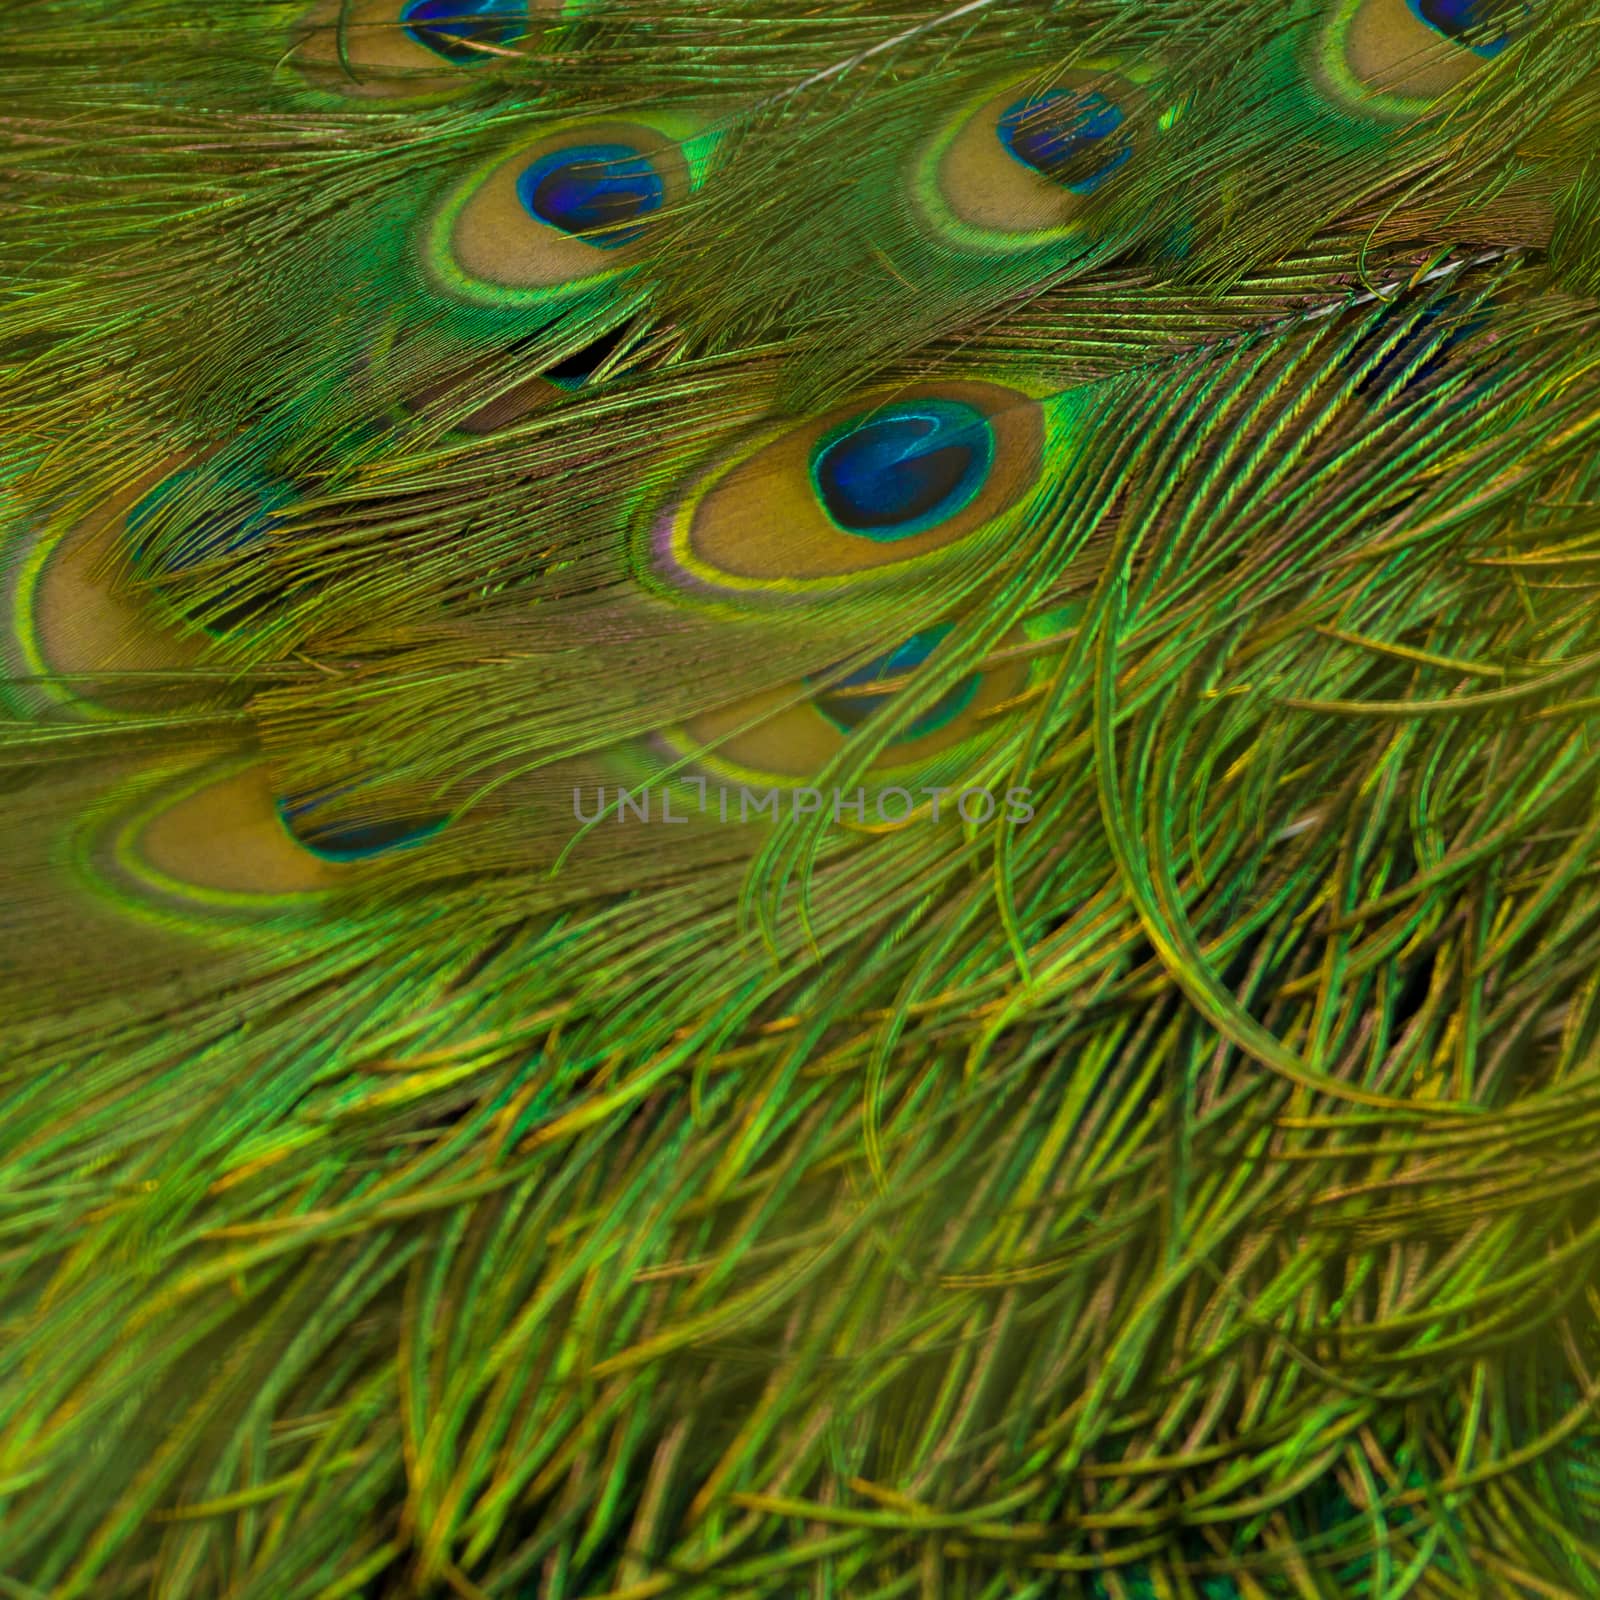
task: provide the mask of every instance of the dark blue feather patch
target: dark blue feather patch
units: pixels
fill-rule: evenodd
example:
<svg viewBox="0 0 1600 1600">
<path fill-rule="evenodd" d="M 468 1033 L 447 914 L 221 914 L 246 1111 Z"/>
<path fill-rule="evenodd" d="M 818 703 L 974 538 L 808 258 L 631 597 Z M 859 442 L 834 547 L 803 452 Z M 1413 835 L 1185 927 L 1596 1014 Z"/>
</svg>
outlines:
<svg viewBox="0 0 1600 1600">
<path fill-rule="evenodd" d="M 1107 97 L 1095 91 L 1055 90 L 1018 100 L 1001 115 L 997 129 L 1002 144 L 1017 161 L 1057 181 L 1072 192 L 1085 195 L 1093 192 L 1132 156 L 1132 146 L 1122 128 L 1124 120 L 1121 110 Z M 1060 176 L 1071 162 L 1071 177 Z"/>
<path fill-rule="evenodd" d="M 536 219 L 601 248 L 615 248 L 637 239 L 643 229 L 628 225 L 662 207 L 665 189 L 660 175 L 647 156 L 633 147 L 615 143 L 573 145 L 545 154 L 528 166 L 517 179 L 517 193 L 524 207 Z"/>
<path fill-rule="evenodd" d="M 880 694 L 862 693 L 876 684 L 903 679 L 926 660 L 949 631 L 949 625 L 940 625 L 923 630 L 817 694 L 816 709 L 842 733 L 855 729 L 893 698 L 894 689 Z M 968 707 L 977 693 L 980 679 L 974 674 L 956 685 L 899 733 L 896 744 L 917 739 L 947 724 Z"/>
<path fill-rule="evenodd" d="M 1512 22 L 1528 14 L 1528 7 L 1517 0 L 1408 0 L 1414 13 L 1427 25 L 1449 38 L 1459 40 L 1481 56 L 1490 57 L 1499 53 L 1510 43 Z M 1483 31 L 1477 40 L 1471 43 L 1463 36 L 1474 29 Z M 1493 25 L 1501 29 L 1497 35 L 1486 32 Z"/>
<path fill-rule="evenodd" d="M 329 803 L 353 791 L 348 787 L 293 797 L 278 801 L 279 817 L 298 843 L 322 859 L 337 863 L 349 863 L 415 846 L 442 830 L 444 817 L 418 819 L 344 814 L 336 816 L 319 815 Z"/>
<path fill-rule="evenodd" d="M 439 56 L 458 65 L 480 65 L 492 59 L 492 51 L 483 46 L 507 47 L 517 42 L 525 32 L 526 10 L 525 0 L 410 0 L 400 15 L 408 38 Z"/>
<path fill-rule="evenodd" d="M 957 513 L 981 490 L 994 462 L 994 439 L 988 420 L 974 407 L 958 402 L 931 399 L 885 406 L 851 420 L 820 440 L 813 456 L 812 473 L 817 495 L 833 522 L 843 530 L 885 542 L 910 537 Z"/>
</svg>

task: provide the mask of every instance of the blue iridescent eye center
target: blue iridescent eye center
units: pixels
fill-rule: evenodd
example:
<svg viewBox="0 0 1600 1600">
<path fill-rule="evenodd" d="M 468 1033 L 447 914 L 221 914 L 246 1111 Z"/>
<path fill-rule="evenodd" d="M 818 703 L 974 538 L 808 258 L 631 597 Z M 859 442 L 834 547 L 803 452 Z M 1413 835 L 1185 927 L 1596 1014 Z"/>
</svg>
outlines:
<svg viewBox="0 0 1600 1600">
<path fill-rule="evenodd" d="M 959 513 L 981 490 L 994 464 L 994 436 L 988 420 L 978 409 L 964 403 L 934 399 L 892 404 L 864 414 L 825 435 L 812 454 L 812 474 L 816 494 L 833 522 L 844 531 L 880 541 L 892 541 L 913 536 Z"/>
<path fill-rule="evenodd" d="M 202 569 L 237 568 L 241 576 L 252 563 L 250 554 L 285 524 L 282 514 L 297 497 L 294 484 L 245 469 L 221 470 L 185 468 L 170 474 L 132 506 L 125 517 L 134 566 L 160 594 L 210 631 L 225 631 L 254 614 L 271 597 L 242 582 L 216 588 L 212 602 L 197 611 L 182 584 L 171 582 Z"/>
<path fill-rule="evenodd" d="M 850 733 L 892 700 L 903 684 L 898 682 L 921 666 L 950 630 L 946 624 L 919 631 L 900 645 L 817 693 L 815 704 L 819 712 L 841 732 Z M 894 743 L 905 743 L 924 736 L 948 724 L 971 704 L 980 684 L 975 674 L 957 684 L 898 733 Z M 862 692 L 880 683 L 894 685 L 881 694 Z"/>
<path fill-rule="evenodd" d="M 634 147 L 617 143 L 597 143 L 570 147 L 548 153 L 527 166 L 517 179 L 517 192 L 522 205 L 536 219 L 601 248 L 615 248 L 639 238 L 643 228 L 629 225 L 661 208 L 665 198 L 663 181 L 648 157 Z"/>
<path fill-rule="evenodd" d="M 420 818 L 365 816 L 358 814 L 327 815 L 325 809 L 330 803 L 352 792 L 352 785 L 341 788 L 296 796 L 278 801 L 278 813 L 285 827 L 299 844 L 322 859 L 337 863 L 349 863 L 416 846 L 439 832 L 446 823 L 444 817 Z"/>
<path fill-rule="evenodd" d="M 1519 18 L 1528 14 L 1528 7 L 1517 0 L 1409 0 L 1412 10 L 1425 24 L 1449 38 L 1457 40 L 1484 58 L 1500 54 L 1511 41 L 1511 25 Z M 1473 29 L 1483 30 L 1474 41 L 1463 36 Z M 1501 29 L 1497 36 L 1486 31 L 1496 25 Z"/>
<path fill-rule="evenodd" d="M 1105 183 L 1132 155 L 1132 147 L 1123 128 L 1124 116 L 1116 104 L 1096 91 L 1054 90 L 1017 100 L 1002 114 L 996 127 L 1001 143 L 1014 159 L 1079 195 L 1088 195 Z"/>
<path fill-rule="evenodd" d="M 280 483 L 233 482 L 205 477 L 197 469 L 180 469 L 150 490 L 127 512 L 126 525 L 132 538 L 134 562 L 156 576 L 171 576 L 239 553 L 262 542 L 281 520 L 276 514 L 293 496 L 292 486 Z"/>
<path fill-rule="evenodd" d="M 523 36 L 526 13 L 525 0 L 412 0 L 402 9 L 401 18 L 408 38 L 435 54 L 457 65 L 481 65 L 493 59 L 493 50 L 482 47 L 510 47 Z"/>
</svg>

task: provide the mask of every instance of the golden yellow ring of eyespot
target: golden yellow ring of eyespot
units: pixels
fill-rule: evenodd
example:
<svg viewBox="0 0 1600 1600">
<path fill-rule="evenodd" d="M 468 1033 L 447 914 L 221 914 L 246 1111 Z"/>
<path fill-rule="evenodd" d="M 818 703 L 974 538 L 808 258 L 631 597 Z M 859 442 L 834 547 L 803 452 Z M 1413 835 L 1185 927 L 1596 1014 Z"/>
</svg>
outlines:
<svg viewBox="0 0 1600 1600">
<path fill-rule="evenodd" d="M 1111 56 L 1086 58 L 1045 79 L 1036 72 L 995 80 L 967 100 L 917 156 L 911 184 L 915 202 L 937 231 L 969 248 L 997 254 L 1052 245 L 1080 236 L 1091 197 L 1075 193 L 1010 156 L 996 131 L 1004 111 L 1021 96 L 1050 89 L 1077 88 L 1106 91 L 1109 74 L 1121 80 L 1115 98 L 1124 115 L 1142 104 L 1159 78 L 1160 66 L 1155 60 Z M 1170 106 L 1158 120 L 1162 132 L 1177 120 L 1178 108 Z"/>
<path fill-rule="evenodd" d="M 814 681 L 796 680 L 699 715 L 659 736 L 659 742 L 676 757 L 689 757 L 696 771 L 729 784 L 791 791 L 808 787 L 860 731 L 842 728 L 820 708 L 830 690 Z M 952 775 L 971 750 L 1026 693 L 1035 669 L 1025 650 L 1027 632 L 1020 626 L 1010 632 L 984 664 L 946 690 L 946 694 L 958 693 L 963 683 L 972 683 L 972 692 L 948 720 L 919 735 L 898 740 L 881 751 L 868 770 L 876 777 L 933 778 Z M 904 691 L 891 687 L 883 691 L 885 698 Z"/>
<path fill-rule="evenodd" d="M 586 293 L 635 266 L 648 247 L 645 236 L 610 249 L 552 226 L 531 214 L 519 196 L 519 178 L 536 161 L 568 146 L 612 144 L 635 148 L 661 180 L 664 210 L 682 202 L 704 177 L 717 136 L 697 119 L 654 113 L 606 119 L 576 119 L 543 129 L 540 134 L 482 162 L 451 188 L 428 222 L 423 254 L 434 286 L 458 297 L 498 307 L 539 306 Z M 646 235 L 651 218 L 640 224 Z"/>
<path fill-rule="evenodd" d="M 977 380 L 951 379 L 859 394 L 812 419 L 766 424 L 694 472 L 686 489 L 640 520 L 648 574 L 733 600 L 773 596 L 816 596 L 860 585 L 864 576 L 891 578 L 895 572 L 940 556 L 1011 511 L 1036 486 L 1044 451 L 1046 422 L 1038 398 L 1020 388 Z M 993 461 L 983 485 L 953 515 L 908 537 L 883 542 L 839 529 L 818 500 L 811 472 L 811 453 L 830 430 L 883 404 L 914 402 L 920 398 L 967 403 L 985 415 L 993 434 Z"/>
<path fill-rule="evenodd" d="M 516 54 L 514 47 L 482 47 L 480 61 L 453 63 L 410 36 L 404 17 L 404 0 L 317 0 L 291 28 L 288 62 L 310 87 L 354 99 L 398 99 L 455 94 L 475 86 L 484 67 Z M 525 0 L 529 25 L 558 21 L 572 9 L 564 0 Z"/>
<path fill-rule="evenodd" d="M 84 815 L 73 844 L 77 872 L 133 919 L 171 929 L 201 928 L 208 938 L 227 929 L 217 918 L 314 910 L 325 894 L 360 869 L 327 862 L 297 842 L 282 820 L 267 772 L 258 757 L 233 754 L 199 764 L 158 765 L 131 774 Z"/>
<path fill-rule="evenodd" d="M 135 686 L 118 689 L 118 708 L 100 705 L 70 680 L 108 679 L 120 673 L 175 671 L 194 664 L 204 652 L 205 640 L 151 615 L 155 604 L 145 606 L 113 586 L 111 559 L 128 545 L 127 517 L 142 497 L 172 472 L 195 463 L 195 455 L 170 455 L 125 488 L 115 491 L 102 506 L 58 533 L 46 524 L 19 550 L 10 587 L 13 645 L 29 695 L 91 721 L 138 715 L 152 700 Z M 159 694 L 169 699 L 173 686 L 162 683 Z"/>
<path fill-rule="evenodd" d="M 1406 121 L 1423 114 L 1444 94 L 1473 77 L 1486 64 L 1483 57 L 1455 43 L 1423 22 L 1405 0 L 1333 0 L 1333 9 L 1318 38 L 1317 63 L 1327 87 L 1339 101 L 1364 114 Z"/>
</svg>

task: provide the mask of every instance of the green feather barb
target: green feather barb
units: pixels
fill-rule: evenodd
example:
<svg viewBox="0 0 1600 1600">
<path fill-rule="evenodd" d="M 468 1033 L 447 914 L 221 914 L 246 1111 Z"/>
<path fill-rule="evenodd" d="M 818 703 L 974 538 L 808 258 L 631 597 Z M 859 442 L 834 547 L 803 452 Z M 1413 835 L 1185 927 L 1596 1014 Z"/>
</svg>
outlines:
<svg viewBox="0 0 1600 1600">
<path fill-rule="evenodd" d="M 1600 315 L 1594 242 L 1600 80 L 1583 0 L 1071 0 L 718 0 L 670 9 L 653 0 L 37 0 L 0 21 L 0 276 L 0 1593 L 36 1600 L 1259 1600 L 1599 1594 L 1600 625 Z"/>
</svg>

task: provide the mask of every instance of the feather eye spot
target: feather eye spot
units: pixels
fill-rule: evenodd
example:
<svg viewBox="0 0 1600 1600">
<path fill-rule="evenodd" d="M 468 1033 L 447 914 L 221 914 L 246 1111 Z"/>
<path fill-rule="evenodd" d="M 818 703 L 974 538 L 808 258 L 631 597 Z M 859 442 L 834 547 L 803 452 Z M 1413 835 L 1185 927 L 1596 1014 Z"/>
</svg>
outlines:
<svg viewBox="0 0 1600 1600">
<path fill-rule="evenodd" d="M 176 455 L 165 460 L 59 533 L 46 521 L 36 533 L 18 538 L 16 558 L 0 589 L 9 598 L 13 625 L 9 641 L 0 629 L 0 672 L 10 681 L 4 698 L 34 707 L 97 716 L 143 711 L 191 695 L 169 674 L 200 659 L 204 647 L 191 630 L 174 627 L 148 604 L 148 598 L 107 576 L 126 564 L 134 540 L 128 516 L 156 485 L 183 469 L 195 456 Z M 157 678 L 145 683 L 139 675 L 154 672 Z"/>
<path fill-rule="evenodd" d="M 505 65 L 513 55 L 508 49 L 528 36 L 536 16 L 554 21 L 580 2 L 559 0 L 316 0 L 291 27 L 286 60 L 308 89 L 361 99 L 433 99 L 467 91 L 483 81 L 476 69 Z"/>
<path fill-rule="evenodd" d="M 174 611 L 214 634 L 225 633 L 250 621 L 274 602 L 270 592 L 213 577 L 225 571 L 241 576 L 256 554 L 285 522 L 282 513 L 296 495 L 292 485 L 246 474 L 216 477 L 196 469 L 183 469 L 167 477 L 134 503 L 125 518 L 132 566 Z"/>
<path fill-rule="evenodd" d="M 1115 103 L 1097 91 L 1058 90 L 1017 99 L 1001 115 L 996 126 L 1000 142 L 1015 160 L 1079 195 L 1091 194 L 1105 183 L 1134 153 L 1123 127 L 1124 115 Z"/>
<path fill-rule="evenodd" d="M 841 679 L 833 668 L 699 715 L 664 737 L 670 749 L 691 756 L 711 771 L 740 782 L 802 782 L 812 780 L 842 753 L 859 730 L 877 720 L 907 687 L 951 631 L 949 623 L 920 630 Z M 919 773 L 924 781 L 955 778 L 978 748 L 991 742 L 1029 680 L 1030 666 L 1012 652 L 1024 636 L 1016 629 L 999 641 L 1000 655 L 959 679 L 894 727 L 870 759 L 870 771 Z"/>
<path fill-rule="evenodd" d="M 545 322 L 561 308 L 619 281 L 636 263 L 643 237 L 657 214 L 682 202 L 702 180 L 716 136 L 680 119 L 662 117 L 651 120 L 584 120 L 554 129 L 499 154 L 452 185 L 441 198 L 426 229 L 425 262 L 432 286 L 454 297 L 521 313 L 536 310 Z"/>
<path fill-rule="evenodd" d="M 940 625 L 917 632 L 901 644 L 843 678 L 820 687 L 816 677 L 807 678 L 808 685 L 816 689 L 815 708 L 839 732 L 848 734 L 892 701 L 901 680 L 924 663 L 950 631 L 949 625 Z M 978 692 L 981 678 L 975 673 L 954 686 L 898 733 L 892 743 L 907 743 L 940 730 L 967 709 Z"/>
<path fill-rule="evenodd" d="M 1525 14 L 1527 9 L 1507 0 L 1409 0 L 1414 12 L 1425 24 L 1446 37 L 1464 44 L 1478 55 L 1487 58 L 1499 54 L 1511 42 L 1510 25 L 1514 13 L 1519 9 Z M 1495 25 L 1502 29 L 1497 35 L 1489 35 L 1487 30 Z M 1474 34 L 1475 38 L 1468 40 L 1467 34 Z"/>
<path fill-rule="evenodd" d="M 261 542 L 277 522 L 264 496 L 248 495 L 217 505 L 208 505 L 195 516 L 179 516 L 185 486 L 194 483 L 199 475 L 191 469 L 171 475 L 142 497 L 127 513 L 127 527 L 133 539 L 132 555 L 136 564 L 157 575 L 172 576 L 235 554 Z"/>
<path fill-rule="evenodd" d="M 994 461 L 994 436 L 988 420 L 978 409 L 963 402 L 932 400 L 888 406 L 850 419 L 818 441 L 811 470 L 819 499 L 835 525 L 846 532 L 886 542 L 911 537 L 961 512 L 981 490 Z"/>
<path fill-rule="evenodd" d="M 1046 414 L 1038 401 L 1011 385 L 949 379 L 858 396 L 809 419 L 767 421 L 686 471 L 662 498 L 642 501 L 635 522 L 642 568 L 675 590 L 686 583 L 703 592 L 789 600 L 800 593 L 852 587 L 868 575 L 934 559 L 964 560 L 957 549 L 1008 514 L 1038 488 L 1047 435 Z M 1068 437 L 1064 422 L 1052 430 L 1059 440 Z"/>
<path fill-rule="evenodd" d="M 1417 116 L 1441 96 L 1464 84 L 1511 40 L 1508 26 L 1498 39 L 1491 36 L 1493 24 L 1510 22 L 1510 12 L 1527 9 L 1521 0 L 1337 0 L 1323 34 L 1317 73 L 1325 90 L 1346 109 L 1369 119 L 1392 122 Z"/>
<path fill-rule="evenodd" d="M 919 214 L 944 243 L 965 253 L 1005 254 L 1044 249 L 1077 253 L 1092 244 L 1098 227 L 1091 205 L 1094 196 L 1140 154 L 1134 130 L 1143 117 L 1151 127 L 1163 127 L 1151 95 L 1161 80 L 1155 63 L 1130 59 L 1083 61 L 1042 83 L 1036 74 L 997 81 L 950 112 L 915 159 L 909 180 Z"/>
<path fill-rule="evenodd" d="M 524 0 L 411 0 L 400 13 L 407 38 L 450 63 L 465 66 L 483 65 L 493 57 L 493 47 L 508 48 L 523 36 L 527 14 Z"/>
<path fill-rule="evenodd" d="M 134 900 L 158 899 L 170 911 L 208 916 L 220 913 L 251 914 L 284 908 L 299 897 L 323 893 L 339 882 L 338 868 L 305 848 L 283 827 L 265 765 L 252 761 L 242 765 L 206 766 L 155 786 L 131 806 L 113 813 L 93 852 L 112 885 Z"/>
<path fill-rule="evenodd" d="M 517 195 L 531 217 L 599 248 L 613 249 L 636 240 L 644 230 L 630 224 L 662 207 L 666 186 L 648 156 L 635 147 L 619 143 L 595 143 L 558 148 L 542 155 L 523 170 L 517 180 Z"/>
<path fill-rule="evenodd" d="M 291 797 L 276 802 L 280 820 L 297 843 L 324 861 L 337 864 L 349 864 L 417 846 L 439 832 L 444 827 L 444 818 L 412 818 L 354 814 L 326 815 L 326 808 L 349 791 L 335 790 Z"/>
</svg>

